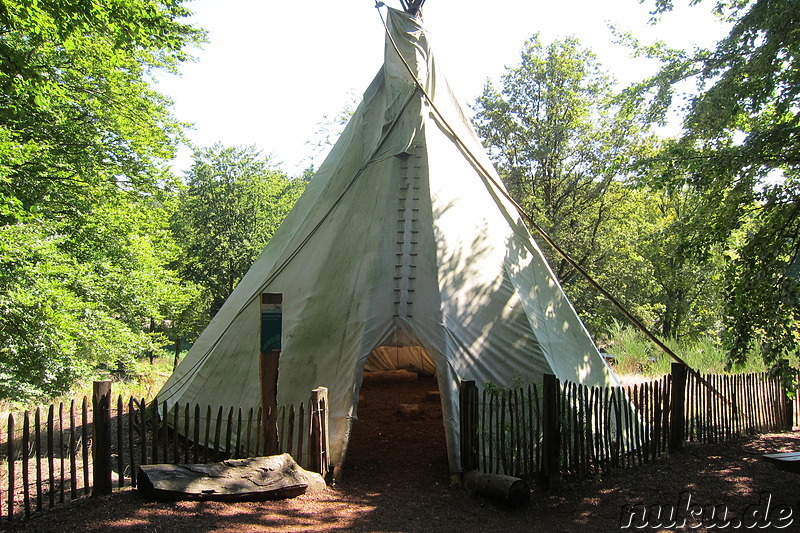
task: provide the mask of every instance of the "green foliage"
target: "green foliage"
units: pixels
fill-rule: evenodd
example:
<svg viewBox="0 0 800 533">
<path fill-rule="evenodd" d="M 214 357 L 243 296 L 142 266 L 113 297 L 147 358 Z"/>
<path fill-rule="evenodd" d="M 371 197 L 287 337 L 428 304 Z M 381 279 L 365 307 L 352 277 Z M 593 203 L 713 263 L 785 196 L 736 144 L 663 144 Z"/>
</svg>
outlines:
<svg viewBox="0 0 800 533">
<path fill-rule="evenodd" d="M 543 46 L 535 36 L 525 45 L 520 66 L 507 70 L 500 92 L 488 84 L 477 103 L 477 129 L 487 143 L 510 193 L 559 245 L 648 326 L 659 329 L 664 336 L 716 334 L 720 300 L 720 247 L 701 257 L 693 255 L 694 229 L 685 217 L 702 209 L 697 191 L 689 187 L 640 187 L 642 170 L 637 163 L 657 152 L 660 146 L 648 132 L 647 109 L 628 93 L 614 94 L 612 78 L 604 73 L 593 54 L 571 39 Z M 601 332 L 623 317 L 560 257 L 547 247 L 543 250 L 574 303 L 591 330 Z"/>
<path fill-rule="evenodd" d="M 163 324 L 184 312 L 196 290 L 182 281 L 173 270 L 177 249 L 170 238 L 166 207 L 172 190 L 166 168 L 182 128 L 170 115 L 168 101 L 149 86 L 147 79 L 152 68 L 174 69 L 189 57 L 183 48 L 200 40 L 201 33 L 180 20 L 190 13 L 176 0 L 122 0 L 110 3 L 42 1 L 4 1 L 0 7 L 0 339 L 0 397 L 18 400 L 59 393 L 100 366 L 132 368 L 137 355 L 156 348 L 165 338 L 149 324 Z"/>
<path fill-rule="evenodd" d="M 699 87 L 698 93 L 689 100 L 682 138 L 667 144 L 660 156 L 650 161 L 651 181 L 661 184 L 689 184 L 703 195 L 694 221 L 694 253 L 701 258 L 714 247 L 734 242 L 724 274 L 727 304 L 724 313 L 725 335 L 732 364 L 744 362 L 751 346 L 758 345 L 768 366 L 796 353 L 800 347 L 798 312 L 799 296 L 794 266 L 800 246 L 800 188 L 797 181 L 800 168 L 800 75 L 800 11 L 795 0 L 744 0 L 715 3 L 714 10 L 732 24 L 730 33 L 711 50 L 700 50 L 692 54 L 661 54 L 665 66 L 658 75 L 633 89 L 641 105 L 649 104 L 656 115 L 667 111 L 679 82 L 693 77 Z M 657 12 L 671 9 L 671 1 L 656 2 Z M 638 49 L 644 53 L 652 53 L 654 49 Z"/>
<path fill-rule="evenodd" d="M 627 190 L 619 186 L 637 153 L 646 147 L 648 141 L 635 110 L 616 98 L 612 89 L 613 81 L 601 68 L 592 52 L 582 47 L 576 39 L 571 38 L 544 46 L 535 35 L 524 46 L 520 66 L 508 69 L 502 80 L 502 88 L 498 91 L 489 82 L 477 102 L 476 127 L 486 143 L 511 194 L 537 221 L 581 266 L 592 270 L 607 257 L 608 249 L 604 248 L 603 237 L 613 222 L 614 212 L 608 207 L 624 200 Z M 544 250 L 561 281 L 568 284 L 576 273 L 561 257 Z"/>
<path fill-rule="evenodd" d="M 263 158 L 254 147 L 226 147 L 219 145 L 195 151 L 193 165 L 186 177 L 186 187 L 181 191 L 180 202 L 172 221 L 176 238 L 183 248 L 182 269 L 186 278 L 208 289 L 211 301 L 218 306 L 224 301 L 255 260 L 304 189 L 306 183 L 301 180 L 290 180 L 281 172 L 273 168 L 268 158 Z"/>
<path fill-rule="evenodd" d="M 20 223 L 0 226 L 0 286 L 4 288 L 0 300 L 0 336 L 5 340 L 0 355 L 0 371 L 3 375 L 0 397 L 21 399 L 30 396 L 56 394 L 68 388 L 73 381 L 99 364 L 129 370 L 135 363 L 135 357 L 154 349 L 165 341 L 163 333 L 143 329 L 148 322 L 162 323 L 184 311 L 196 289 L 180 280 L 169 265 L 174 261 L 177 250 L 167 238 L 166 216 L 162 209 L 149 205 L 111 201 L 87 216 L 79 228 L 71 228 L 69 224 Z"/>
<path fill-rule="evenodd" d="M 188 57 L 182 48 L 198 40 L 200 33 L 179 20 L 190 13 L 178 1 L 126 0 L 107 6 L 84 1 L 68 3 L 47 0 L 38 2 L 4 2 L 0 20 L 0 207 L 0 222 L 10 223 L 34 216 L 69 216 L 92 210 L 94 198 L 111 189 L 143 190 L 154 186 L 161 177 L 166 160 L 172 157 L 180 126 L 169 115 L 166 99 L 149 87 L 145 76 L 152 67 L 174 68 Z"/>
</svg>

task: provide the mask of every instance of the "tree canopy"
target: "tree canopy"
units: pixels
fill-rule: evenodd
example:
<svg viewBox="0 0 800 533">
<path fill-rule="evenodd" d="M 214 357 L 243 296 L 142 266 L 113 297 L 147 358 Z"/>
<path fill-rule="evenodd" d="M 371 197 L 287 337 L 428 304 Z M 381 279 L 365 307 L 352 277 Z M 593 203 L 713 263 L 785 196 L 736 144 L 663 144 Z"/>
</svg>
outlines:
<svg viewBox="0 0 800 533">
<path fill-rule="evenodd" d="M 214 308 L 221 305 L 253 263 L 303 190 L 305 182 L 301 180 L 290 180 L 254 147 L 228 147 L 218 144 L 211 147 L 199 149 L 194 152 L 192 168 L 186 174 L 186 188 L 181 192 L 179 208 L 173 217 L 173 226 L 176 238 L 183 248 L 182 272 L 187 279 L 209 289 Z"/>
<path fill-rule="evenodd" d="M 189 14 L 180 1 L 123 0 L 111 2 L 42 0 L 37 2 L 10 1 L 0 4 L 0 263 L 0 338 L 0 396 L 18 398 L 60 392 L 98 363 L 129 368 L 136 354 L 152 349 L 165 339 L 142 324 L 162 321 L 181 311 L 194 291 L 172 270 L 177 250 L 170 237 L 166 207 L 173 182 L 166 170 L 183 127 L 170 116 L 169 102 L 148 85 L 147 74 L 154 68 L 174 69 L 188 58 L 186 47 L 200 41 L 202 33 L 182 20 Z"/>
<path fill-rule="evenodd" d="M 800 192 L 798 171 L 800 167 L 800 33 L 800 11 L 794 0 L 739 0 L 731 2 L 716 1 L 712 9 L 731 24 L 731 32 L 712 49 L 683 53 L 655 46 L 643 50 L 664 60 L 662 71 L 633 90 L 658 118 L 668 111 L 682 80 L 693 79 L 699 90 L 687 99 L 682 136 L 666 145 L 661 153 L 647 163 L 655 169 L 649 179 L 660 184 L 687 184 L 702 192 L 703 202 L 694 216 L 693 254 L 701 258 L 714 246 L 728 242 L 732 247 L 725 270 L 726 300 L 724 319 L 732 363 L 741 362 L 753 346 L 758 345 L 767 363 L 774 364 L 800 348 L 800 292 L 797 269 L 800 246 Z M 656 15 L 672 8 L 672 0 L 656 1 Z"/>
</svg>

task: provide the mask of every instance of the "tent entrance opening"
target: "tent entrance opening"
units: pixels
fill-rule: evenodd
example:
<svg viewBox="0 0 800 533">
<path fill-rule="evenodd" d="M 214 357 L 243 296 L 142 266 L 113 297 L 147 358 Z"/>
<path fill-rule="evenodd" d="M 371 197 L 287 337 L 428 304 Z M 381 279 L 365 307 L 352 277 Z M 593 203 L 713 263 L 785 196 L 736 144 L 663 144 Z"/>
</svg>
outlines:
<svg viewBox="0 0 800 533">
<path fill-rule="evenodd" d="M 407 369 L 407 364 L 402 364 L 400 369 L 365 371 L 359 395 L 357 411 L 358 417 L 354 425 L 347 453 L 344 482 L 364 484 L 392 479 L 392 483 L 447 483 L 449 471 L 440 396 L 432 362 L 426 364 L 422 358 L 415 365 L 419 371 L 414 372 Z M 416 352 L 430 357 L 422 347 L 414 347 Z M 387 355 L 391 350 L 382 351 L 383 356 Z"/>
</svg>

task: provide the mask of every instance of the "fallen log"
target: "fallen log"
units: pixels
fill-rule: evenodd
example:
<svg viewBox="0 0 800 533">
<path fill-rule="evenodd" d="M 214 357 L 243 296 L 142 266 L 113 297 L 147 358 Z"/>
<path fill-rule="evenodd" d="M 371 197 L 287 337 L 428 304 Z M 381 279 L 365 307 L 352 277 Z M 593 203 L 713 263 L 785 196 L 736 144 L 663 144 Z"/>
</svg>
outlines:
<svg viewBox="0 0 800 533">
<path fill-rule="evenodd" d="M 289 453 L 275 456 L 231 460 L 208 464 L 164 464 L 140 466 L 137 475 L 137 489 L 147 497 L 159 500 L 256 501 L 282 499 L 296 497 L 308 491 L 317 492 L 325 489 L 325 482 L 319 474 L 309 472 L 299 467 Z"/>
<path fill-rule="evenodd" d="M 469 490 L 486 497 L 503 502 L 510 505 L 518 505 L 530 501 L 530 489 L 528 485 L 524 480 L 510 476 L 498 474 L 489 474 L 480 472 L 476 470 L 472 470 L 464 473 L 463 478 L 463 485 Z"/>
</svg>

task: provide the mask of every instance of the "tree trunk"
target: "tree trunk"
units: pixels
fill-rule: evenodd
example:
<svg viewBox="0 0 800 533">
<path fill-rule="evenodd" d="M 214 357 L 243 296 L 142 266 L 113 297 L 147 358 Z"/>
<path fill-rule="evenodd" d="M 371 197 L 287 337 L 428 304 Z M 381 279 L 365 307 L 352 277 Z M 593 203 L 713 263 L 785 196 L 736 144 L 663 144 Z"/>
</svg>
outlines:
<svg viewBox="0 0 800 533">
<path fill-rule="evenodd" d="M 177 335 L 175 342 L 175 349 L 173 367 L 173 372 L 177 367 L 179 362 L 180 354 L 182 350 L 182 337 Z"/>
</svg>

